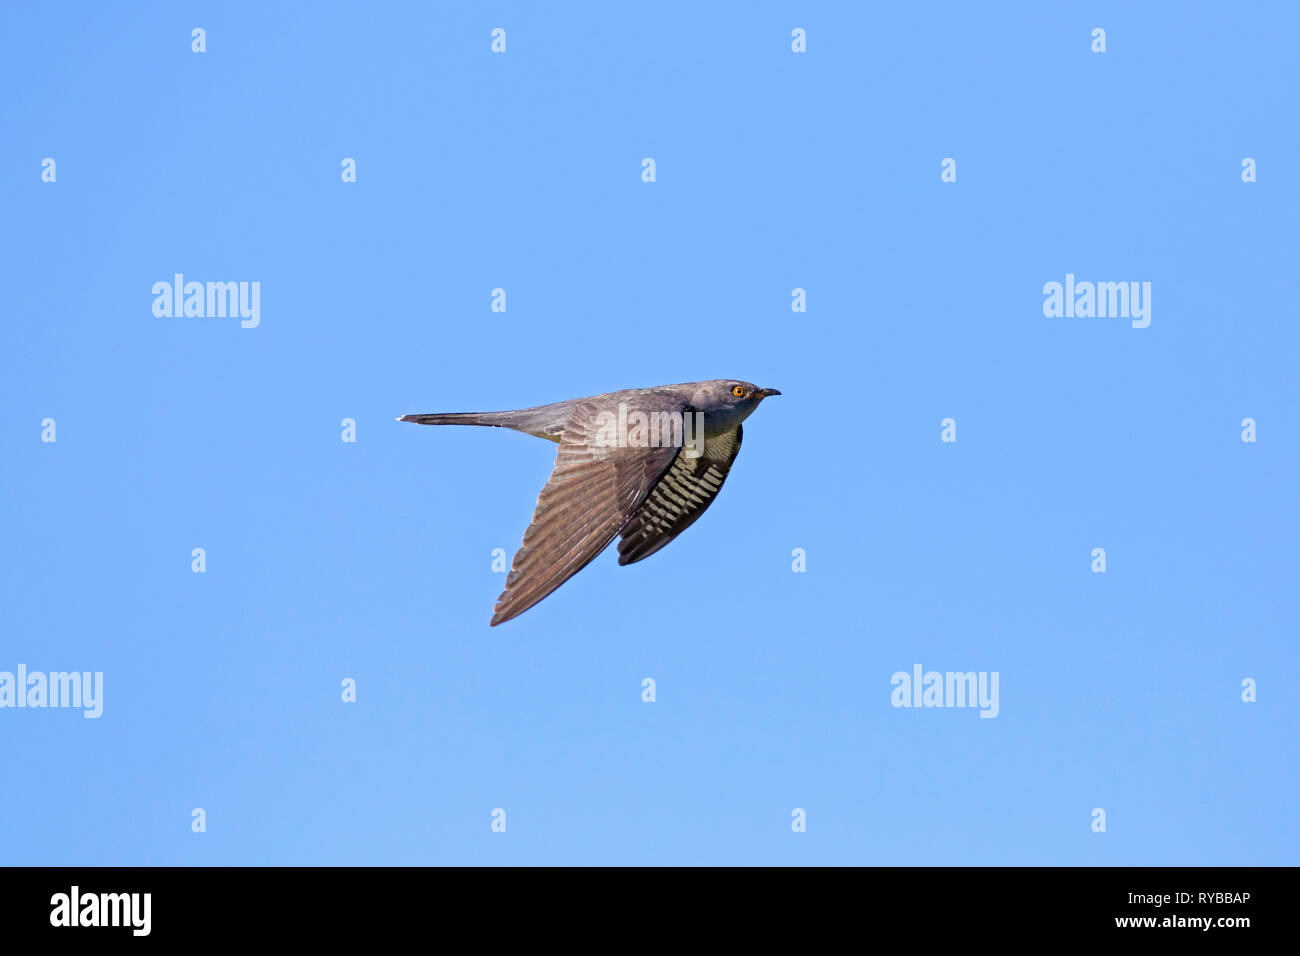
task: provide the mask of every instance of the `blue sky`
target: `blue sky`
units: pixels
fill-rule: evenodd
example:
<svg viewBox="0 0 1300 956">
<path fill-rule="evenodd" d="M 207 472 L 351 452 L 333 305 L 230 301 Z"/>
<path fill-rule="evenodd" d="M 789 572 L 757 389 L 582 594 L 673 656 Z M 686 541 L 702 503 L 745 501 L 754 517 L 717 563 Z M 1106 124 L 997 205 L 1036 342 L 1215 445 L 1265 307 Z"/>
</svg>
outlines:
<svg viewBox="0 0 1300 956">
<path fill-rule="evenodd" d="M 85 720 L 76 709 L 0 709 L 2 864 L 1297 864 L 1297 813 L 1297 344 L 1297 8 L 1290 4 L 653 4 L 319 4 L 157 4 L 9 6 L 3 14 L 0 185 L 7 306 L 0 387 L 4 547 L 0 670 L 103 672 L 103 716 Z M 523 617 L 491 630 L 493 548 L 516 549 L 555 449 L 516 432 L 400 425 L 400 413 L 516 408 L 611 390 L 718 377 L 781 388 L 754 416 L 728 485 L 701 521 L 649 561 L 620 569 L 612 550 Z M 999 673 L 1000 710 L 891 707 L 892 674 L 923 669 Z M 1151 282 L 1151 322 L 1044 316 L 1044 284 L 1082 280 Z M 154 316 L 154 282 L 258 281 L 261 320 Z"/>
</svg>

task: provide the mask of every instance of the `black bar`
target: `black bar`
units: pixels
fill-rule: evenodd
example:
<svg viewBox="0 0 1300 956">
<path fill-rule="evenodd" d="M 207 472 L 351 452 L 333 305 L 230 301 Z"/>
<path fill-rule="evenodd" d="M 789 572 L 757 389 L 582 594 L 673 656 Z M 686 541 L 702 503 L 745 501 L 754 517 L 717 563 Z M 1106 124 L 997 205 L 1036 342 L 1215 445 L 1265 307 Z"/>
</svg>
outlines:
<svg viewBox="0 0 1300 956">
<path fill-rule="evenodd" d="M 36 937 L 47 943 L 74 937 L 78 944 L 135 937 L 177 942 L 316 940 L 329 944 L 402 939 L 412 928 L 477 926 L 495 935 L 534 928 L 539 943 L 566 923 L 576 928 L 597 922 L 623 930 L 625 943 L 698 920 L 762 942 L 770 933 L 845 931 L 864 942 L 878 932 L 904 930 L 926 940 L 1063 940 L 1128 937 L 1143 942 L 1203 938 L 1231 944 L 1259 932 L 1280 933 L 1291 924 L 1294 868 L 1003 868 L 635 869 L 605 870 L 577 868 L 539 873 L 528 869 L 366 868 L 0 868 L 0 921 L 7 943 Z M 77 889 L 77 921 L 117 917 L 118 926 L 53 925 L 71 923 L 74 885 Z M 147 936 L 144 931 L 144 894 L 148 894 Z"/>
</svg>

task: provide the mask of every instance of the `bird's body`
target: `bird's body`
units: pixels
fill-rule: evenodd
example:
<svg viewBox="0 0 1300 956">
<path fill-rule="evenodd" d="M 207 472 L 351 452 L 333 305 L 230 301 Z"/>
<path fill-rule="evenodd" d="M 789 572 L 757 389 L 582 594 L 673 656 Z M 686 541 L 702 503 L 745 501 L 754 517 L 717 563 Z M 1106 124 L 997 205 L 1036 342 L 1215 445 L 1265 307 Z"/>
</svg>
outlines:
<svg viewBox="0 0 1300 956">
<path fill-rule="evenodd" d="M 482 413 L 448 413 L 401 416 L 400 421 L 434 425 L 454 424 L 506 427 L 553 441 L 559 444 L 554 471 L 539 496 L 537 507 L 495 608 L 492 626 L 509 620 L 543 599 L 598 555 L 618 535 L 621 565 L 636 562 L 659 550 L 698 518 L 717 495 L 743 440 L 741 423 L 765 397 L 781 393 L 735 380 L 714 380 L 614 392 L 519 410 Z"/>
</svg>

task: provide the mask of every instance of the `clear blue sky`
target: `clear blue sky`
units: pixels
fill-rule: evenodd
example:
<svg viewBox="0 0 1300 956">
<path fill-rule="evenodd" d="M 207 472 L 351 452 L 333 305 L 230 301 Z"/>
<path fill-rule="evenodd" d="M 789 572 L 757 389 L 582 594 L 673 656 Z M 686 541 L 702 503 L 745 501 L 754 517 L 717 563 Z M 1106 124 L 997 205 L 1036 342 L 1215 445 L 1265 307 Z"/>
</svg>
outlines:
<svg viewBox="0 0 1300 956">
<path fill-rule="evenodd" d="M 102 671 L 105 712 L 0 708 L 0 864 L 614 863 L 859 864 L 1297 864 L 1299 403 L 1296 392 L 1300 13 L 1294 4 L 653 4 L 319 4 L 7 5 L 0 35 L 0 201 L 7 316 L 0 328 L 2 669 Z M 493 548 L 516 549 L 555 449 L 515 432 L 399 425 L 400 413 L 523 407 L 613 389 L 733 376 L 783 390 L 748 422 L 745 446 L 718 501 L 692 529 L 647 562 L 620 569 L 612 550 L 519 620 L 487 628 L 504 577 L 491 570 Z M 1000 674 L 1000 713 L 891 707 L 891 674 L 914 667 Z M 190 280 L 260 282 L 260 327 L 229 318 L 155 317 L 151 287 L 181 272 Z M 1152 322 L 1043 316 L 1044 283 L 1081 280 L 1151 282 Z M 507 30 L 507 53 L 490 52 L 492 28 Z M 793 28 L 807 30 L 807 54 L 790 52 Z M 791 289 L 807 290 L 807 313 L 791 312 Z M 342 158 L 356 159 L 357 183 L 341 182 Z M 1258 182 L 1242 183 L 1242 158 L 1256 159 Z M 206 29 L 206 53 L 191 53 L 192 28 Z M 339 700 L 344 678 L 357 680 L 357 703 Z"/>
</svg>

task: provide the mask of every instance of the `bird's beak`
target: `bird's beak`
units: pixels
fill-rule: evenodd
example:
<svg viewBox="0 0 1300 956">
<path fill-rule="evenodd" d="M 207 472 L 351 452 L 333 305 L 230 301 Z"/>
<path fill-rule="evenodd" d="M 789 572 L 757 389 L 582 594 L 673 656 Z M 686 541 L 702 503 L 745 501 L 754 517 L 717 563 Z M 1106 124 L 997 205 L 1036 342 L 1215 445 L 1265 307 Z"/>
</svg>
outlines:
<svg viewBox="0 0 1300 956">
<path fill-rule="evenodd" d="M 783 394 L 779 390 L 762 388 L 758 390 L 759 399 L 771 396 L 775 396 Z"/>
</svg>

